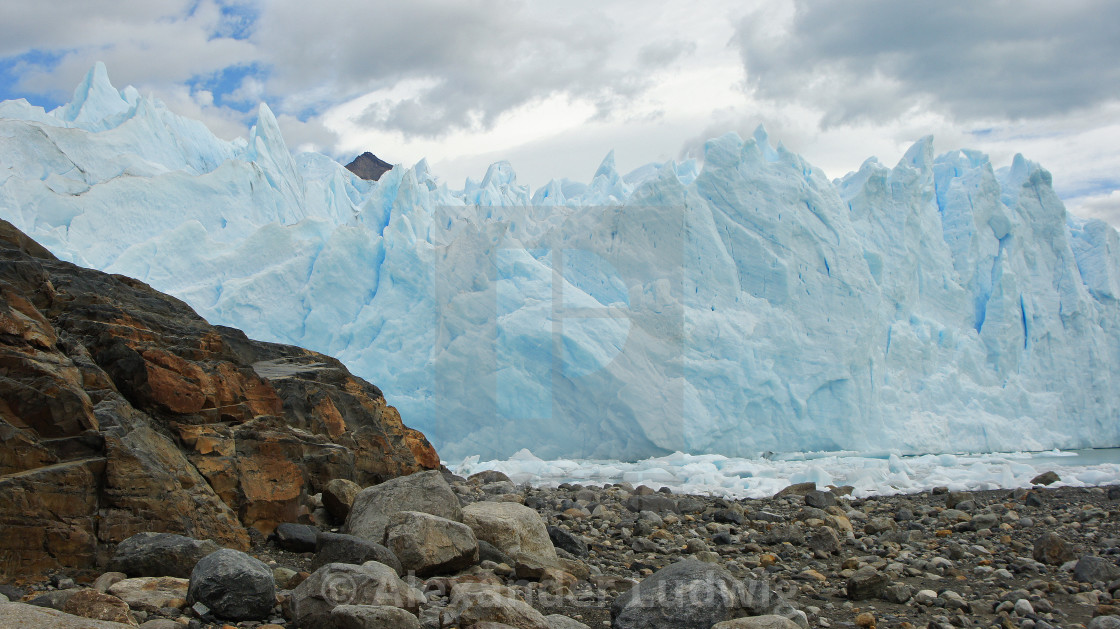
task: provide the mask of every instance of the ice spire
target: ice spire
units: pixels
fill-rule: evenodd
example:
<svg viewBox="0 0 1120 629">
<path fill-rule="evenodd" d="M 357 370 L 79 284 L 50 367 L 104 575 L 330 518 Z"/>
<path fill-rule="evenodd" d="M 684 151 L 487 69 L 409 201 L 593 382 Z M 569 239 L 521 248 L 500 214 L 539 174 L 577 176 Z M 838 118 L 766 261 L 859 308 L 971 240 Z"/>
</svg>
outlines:
<svg viewBox="0 0 1120 629">
<path fill-rule="evenodd" d="M 97 61 L 76 89 L 71 102 L 56 109 L 51 113 L 56 117 L 86 130 L 99 131 L 111 128 L 119 124 L 121 118 L 129 112 L 134 104 L 125 99 L 120 92 L 115 89 L 109 79 L 106 67 L 103 62 Z"/>
</svg>

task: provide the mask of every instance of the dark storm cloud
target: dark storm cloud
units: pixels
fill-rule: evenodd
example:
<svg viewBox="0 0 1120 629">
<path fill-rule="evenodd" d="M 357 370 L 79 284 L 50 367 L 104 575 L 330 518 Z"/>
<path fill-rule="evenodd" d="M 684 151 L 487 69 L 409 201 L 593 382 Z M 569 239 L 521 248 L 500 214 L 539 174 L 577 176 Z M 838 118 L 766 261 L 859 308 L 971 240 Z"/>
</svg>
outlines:
<svg viewBox="0 0 1120 629">
<path fill-rule="evenodd" d="M 792 21 L 775 20 L 756 12 L 739 23 L 733 43 L 740 49 L 750 83 L 762 98 L 798 100 L 826 110 L 825 124 L 896 115 L 914 106 L 934 108 L 960 119 L 1017 119 L 1066 113 L 1120 97 L 1120 35 L 1120 3 L 1102 1 L 1054 2 L 1029 1 L 899 2 L 892 0 L 859 0 L 841 3 L 822 0 L 798 0 Z"/>
<path fill-rule="evenodd" d="M 288 95 L 296 108 L 333 106 L 344 95 L 354 96 L 412 79 L 428 85 L 418 93 L 389 106 L 380 103 L 364 113 L 364 121 L 385 128 L 398 129 L 412 135 L 436 136 L 453 128 L 489 128 L 500 114 L 532 100 L 559 93 L 592 100 L 601 111 L 610 111 L 617 101 L 643 89 L 642 68 L 620 67 L 609 62 L 617 37 L 609 21 L 595 11 L 571 11 L 520 2 L 477 0 L 458 2 L 427 0 L 399 3 L 338 0 L 329 3 L 273 2 L 257 23 L 254 40 L 272 59 L 276 72 L 269 82 L 269 92 Z"/>
</svg>

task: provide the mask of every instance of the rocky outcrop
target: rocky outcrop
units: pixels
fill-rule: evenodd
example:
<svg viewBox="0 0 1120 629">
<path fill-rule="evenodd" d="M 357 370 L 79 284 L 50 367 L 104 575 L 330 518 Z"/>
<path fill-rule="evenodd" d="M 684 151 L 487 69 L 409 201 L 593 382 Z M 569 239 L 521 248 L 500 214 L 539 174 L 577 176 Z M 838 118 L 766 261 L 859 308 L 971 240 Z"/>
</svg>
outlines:
<svg viewBox="0 0 1120 629">
<path fill-rule="evenodd" d="M 376 181 L 386 172 L 392 169 L 392 165 L 384 161 L 367 151 L 360 155 L 345 167 L 363 180 Z"/>
<path fill-rule="evenodd" d="M 266 533 L 309 512 L 308 495 L 321 491 L 331 479 L 344 478 L 364 486 L 440 465 L 437 454 L 421 433 L 407 428 L 377 387 L 352 376 L 338 360 L 307 350 L 251 340 L 237 330 L 210 325 L 182 302 L 127 277 L 104 274 L 60 261 L 6 222 L 0 221 L 0 529 L 0 582 L 33 577 L 58 568 L 88 569 L 106 561 L 112 545 L 143 531 L 178 533 L 239 549 L 248 548 L 247 525 Z"/>
</svg>

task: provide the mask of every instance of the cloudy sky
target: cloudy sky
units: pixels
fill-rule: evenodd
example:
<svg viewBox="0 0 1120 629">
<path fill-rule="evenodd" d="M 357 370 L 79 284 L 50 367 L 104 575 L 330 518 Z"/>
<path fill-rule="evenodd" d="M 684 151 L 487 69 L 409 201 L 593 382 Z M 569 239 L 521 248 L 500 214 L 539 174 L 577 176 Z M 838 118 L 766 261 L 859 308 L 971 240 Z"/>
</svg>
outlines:
<svg viewBox="0 0 1120 629">
<path fill-rule="evenodd" d="M 221 137 L 244 136 L 262 99 L 277 113 L 290 147 L 322 151 L 345 162 L 366 149 L 391 162 L 410 164 L 426 156 L 436 174 L 457 188 L 466 176 L 481 177 L 490 162 L 509 158 L 523 182 L 536 187 L 557 176 L 586 181 L 611 148 L 622 171 L 647 163 L 700 155 L 704 140 L 733 130 L 748 135 L 757 125 L 835 178 L 872 156 L 893 165 L 914 140 L 933 133 L 938 152 L 967 146 L 987 151 L 998 168 L 1020 152 L 1053 171 L 1055 186 L 1073 212 L 1120 222 L 1120 5 L 1110 1 L 972 0 L 931 2 L 792 0 L 671 2 L 656 0 L 533 2 L 526 0 L 319 0 L 206 0 L 176 1 L 5 0 L 0 8 L 0 99 L 21 97 L 49 108 L 65 102 L 90 65 L 102 59 L 117 87 L 130 84 L 163 100 L 175 111 L 202 119 Z"/>
</svg>

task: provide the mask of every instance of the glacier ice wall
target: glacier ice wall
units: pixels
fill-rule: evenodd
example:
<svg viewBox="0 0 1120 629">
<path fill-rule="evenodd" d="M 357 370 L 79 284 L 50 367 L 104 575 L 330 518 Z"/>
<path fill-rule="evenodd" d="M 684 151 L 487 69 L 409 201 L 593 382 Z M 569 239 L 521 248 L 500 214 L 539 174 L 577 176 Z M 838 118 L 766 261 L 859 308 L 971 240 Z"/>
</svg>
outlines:
<svg viewBox="0 0 1120 629">
<path fill-rule="evenodd" d="M 554 180 L 531 195 L 504 161 L 455 191 L 435 179 L 424 161 L 365 183 L 322 154 L 290 154 L 271 112 L 263 104 L 248 139 L 227 142 L 131 88 L 116 90 L 99 63 L 78 87 L 72 102 L 50 113 L 19 100 L 0 103 L 0 214 L 64 259 L 137 278 L 185 300 L 211 322 L 239 327 L 255 338 L 298 344 L 338 356 L 362 376 L 378 384 L 411 424 L 424 431 L 448 460 L 472 454 L 503 458 L 524 447 L 543 457 L 636 458 L 678 451 L 746 456 L 768 451 L 843 450 L 904 452 L 997 451 L 1120 445 L 1120 241 L 1113 227 L 1067 214 L 1045 170 L 1018 155 L 1010 167 L 996 170 L 983 154 L 961 150 L 935 157 L 931 138 L 921 140 L 892 168 L 869 159 L 858 171 L 834 181 L 759 131 L 746 140 L 732 134 L 707 142 L 703 162 L 651 164 L 622 176 L 608 155 L 589 183 Z"/>
</svg>

